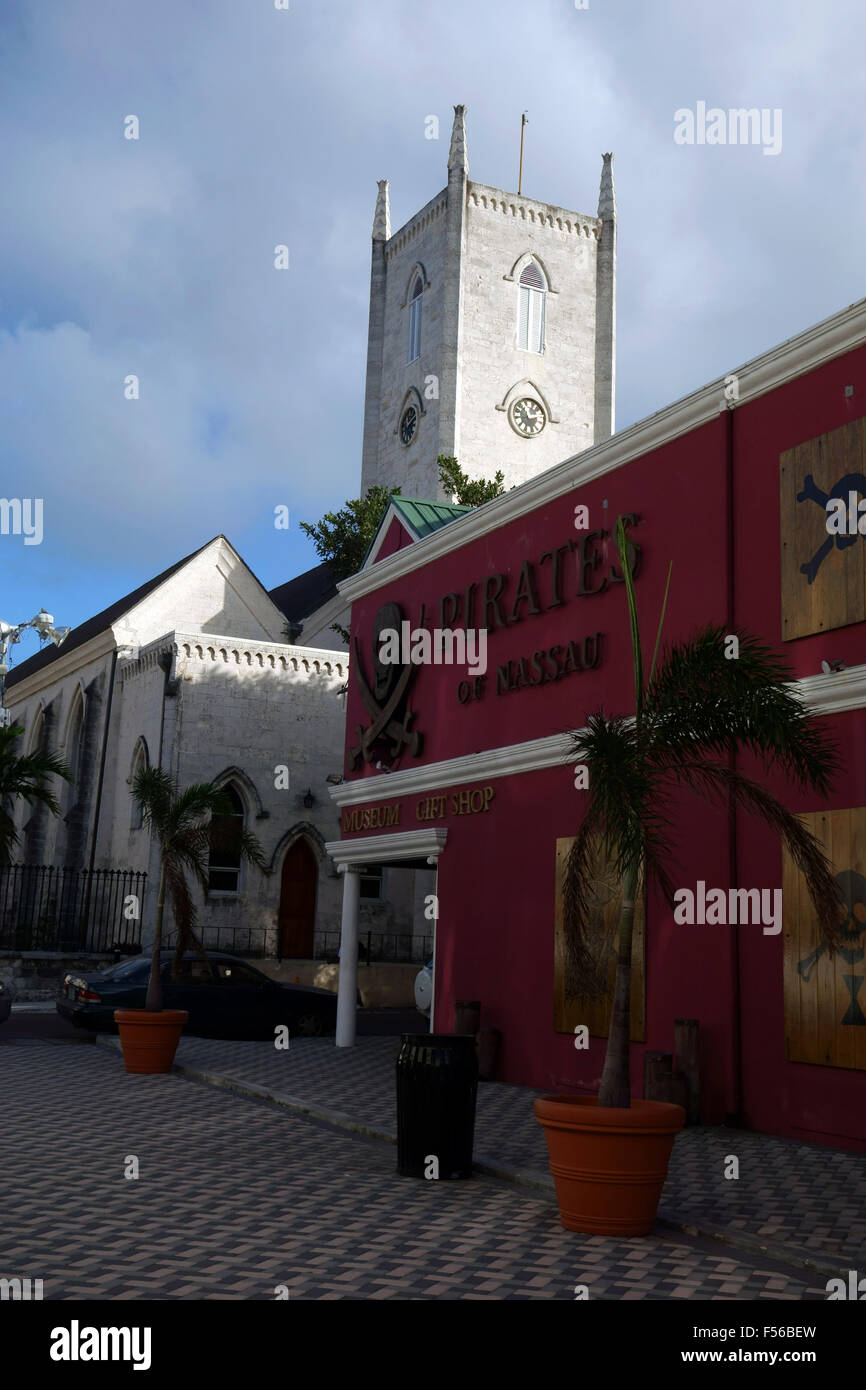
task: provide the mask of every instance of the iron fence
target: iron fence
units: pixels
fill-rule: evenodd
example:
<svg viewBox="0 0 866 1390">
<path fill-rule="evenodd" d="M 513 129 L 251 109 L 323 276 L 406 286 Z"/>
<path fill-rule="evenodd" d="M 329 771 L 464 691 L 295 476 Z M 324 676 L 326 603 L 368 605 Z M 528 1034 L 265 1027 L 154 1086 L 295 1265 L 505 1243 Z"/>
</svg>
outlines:
<svg viewBox="0 0 866 1390">
<path fill-rule="evenodd" d="M 267 928 L 247 928 L 200 926 L 196 928 L 196 935 L 207 951 L 223 951 L 243 958 L 260 959 L 272 954 L 267 949 Z M 166 932 L 164 939 L 164 949 L 173 949 L 177 940 L 176 928 Z"/>
<path fill-rule="evenodd" d="M 383 962 L 394 963 L 423 964 L 431 957 L 433 949 L 433 935 L 417 935 L 369 931 L 359 935 L 358 955 L 359 963 L 368 964 Z M 333 961 L 337 961 L 340 944 L 340 931 L 320 933 L 315 958 Z"/>
<path fill-rule="evenodd" d="M 11 865 L 0 867 L 0 949 L 97 952 L 116 950 L 131 953 L 140 949 L 142 909 L 147 873 L 129 870 L 90 870 L 47 866 Z"/>
</svg>

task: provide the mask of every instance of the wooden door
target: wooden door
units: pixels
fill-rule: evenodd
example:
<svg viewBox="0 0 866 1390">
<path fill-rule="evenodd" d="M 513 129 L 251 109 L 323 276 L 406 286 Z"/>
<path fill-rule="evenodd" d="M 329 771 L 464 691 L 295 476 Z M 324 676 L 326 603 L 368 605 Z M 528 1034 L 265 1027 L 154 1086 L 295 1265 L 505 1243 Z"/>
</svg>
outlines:
<svg viewBox="0 0 866 1390">
<path fill-rule="evenodd" d="M 841 898 L 840 917 L 842 944 L 832 957 L 823 945 L 818 930 L 816 914 L 802 875 L 787 852 L 783 855 L 784 978 L 786 1051 L 787 1060 L 866 1071 L 866 965 L 866 806 L 803 814 L 799 819 L 817 836 L 832 864 Z"/>
<path fill-rule="evenodd" d="M 314 853 L 306 840 L 301 837 L 291 845 L 284 858 L 281 877 L 281 890 L 279 912 L 279 953 L 282 958 L 309 959 L 313 957 L 318 868 Z"/>
</svg>

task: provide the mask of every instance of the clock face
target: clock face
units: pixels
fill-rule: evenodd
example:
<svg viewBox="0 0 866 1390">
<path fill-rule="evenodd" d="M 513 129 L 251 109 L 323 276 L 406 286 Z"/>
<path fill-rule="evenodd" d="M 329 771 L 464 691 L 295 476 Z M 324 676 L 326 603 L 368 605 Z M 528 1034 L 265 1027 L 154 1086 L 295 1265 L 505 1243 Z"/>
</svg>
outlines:
<svg viewBox="0 0 866 1390">
<path fill-rule="evenodd" d="M 510 406 L 509 416 L 512 426 L 517 432 L 525 437 L 532 437 L 537 435 L 544 429 L 546 418 L 543 407 L 535 400 L 527 397 L 518 400 Z"/>
<path fill-rule="evenodd" d="M 404 445 L 409 445 L 415 436 L 418 421 L 417 412 L 414 406 L 408 406 L 402 417 L 400 425 L 400 437 Z"/>
</svg>

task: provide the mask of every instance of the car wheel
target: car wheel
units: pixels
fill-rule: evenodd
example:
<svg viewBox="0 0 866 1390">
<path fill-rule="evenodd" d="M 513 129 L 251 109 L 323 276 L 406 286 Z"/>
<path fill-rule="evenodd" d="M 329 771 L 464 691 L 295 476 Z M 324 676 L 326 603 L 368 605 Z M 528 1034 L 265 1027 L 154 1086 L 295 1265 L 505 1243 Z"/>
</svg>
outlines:
<svg viewBox="0 0 866 1390">
<path fill-rule="evenodd" d="M 296 1023 L 296 1033 L 300 1036 L 321 1036 L 323 1032 L 323 1023 L 320 1015 L 312 1013 L 299 1016 Z"/>
</svg>

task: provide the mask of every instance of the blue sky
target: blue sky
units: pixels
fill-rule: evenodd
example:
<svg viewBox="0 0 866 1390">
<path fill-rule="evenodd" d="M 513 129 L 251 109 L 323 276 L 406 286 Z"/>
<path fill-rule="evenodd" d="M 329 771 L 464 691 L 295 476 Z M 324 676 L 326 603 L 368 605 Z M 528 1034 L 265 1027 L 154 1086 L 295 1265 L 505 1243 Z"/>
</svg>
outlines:
<svg viewBox="0 0 866 1390">
<path fill-rule="evenodd" d="M 702 0 L 593 0 L 581 11 L 569 0 L 440 0 L 426 7 L 415 0 L 291 0 L 288 12 L 265 0 L 150 0 L 143 6 L 113 0 L 4 0 L 0 31 L 0 495 L 44 498 L 44 540 L 37 547 L 0 535 L 0 618 L 18 622 L 42 605 L 72 626 L 223 531 L 269 588 L 317 562 L 298 525 L 358 494 L 372 217 L 378 178 L 389 177 L 394 229 L 443 186 L 453 104 L 466 103 L 470 178 L 515 188 L 521 110 L 529 110 L 523 188 L 529 195 L 594 214 L 602 151 L 614 150 L 619 217 L 617 421 L 620 429 L 864 295 L 864 140 L 862 56 L 866 49 L 866 9 L 859 0 L 733 0 L 721 7 Z M 777 157 L 754 146 L 679 146 L 673 140 L 674 112 L 697 104 L 782 109 L 783 142 Z M 140 400 L 126 401 L 122 383 L 131 372 L 140 378 Z M 274 506 L 290 507 L 290 531 L 273 529 Z M 273 247 L 290 247 L 290 270 L 274 270 Z M 124 139 L 124 117 L 139 117 L 140 140 Z M 440 140 L 424 138 L 430 114 L 440 119 Z"/>
</svg>

